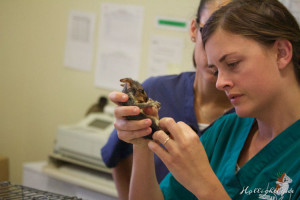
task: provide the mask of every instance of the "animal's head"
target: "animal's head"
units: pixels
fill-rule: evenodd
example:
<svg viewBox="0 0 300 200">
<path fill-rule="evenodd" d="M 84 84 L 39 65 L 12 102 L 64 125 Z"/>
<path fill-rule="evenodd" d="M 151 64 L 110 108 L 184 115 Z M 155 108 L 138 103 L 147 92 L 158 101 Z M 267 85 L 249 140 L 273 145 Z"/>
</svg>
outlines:
<svg viewBox="0 0 300 200">
<path fill-rule="evenodd" d="M 277 179 L 279 182 L 284 183 L 291 183 L 292 181 L 292 180 L 288 175 L 287 177 L 286 173 L 283 173 L 281 177 L 279 178 L 281 179 Z"/>
<path fill-rule="evenodd" d="M 292 179 L 285 174 L 284 178 L 283 179 L 283 183 L 291 183 L 292 181 Z"/>
<path fill-rule="evenodd" d="M 142 86 L 138 81 L 135 81 L 130 78 L 122 78 L 124 79 L 120 79 L 121 85 L 122 86 L 124 87 L 123 90 L 124 93 L 132 93 L 133 97 L 134 96 L 136 101 L 141 103 L 142 102 L 147 102 L 148 100 L 148 99 L 147 95 Z"/>
</svg>

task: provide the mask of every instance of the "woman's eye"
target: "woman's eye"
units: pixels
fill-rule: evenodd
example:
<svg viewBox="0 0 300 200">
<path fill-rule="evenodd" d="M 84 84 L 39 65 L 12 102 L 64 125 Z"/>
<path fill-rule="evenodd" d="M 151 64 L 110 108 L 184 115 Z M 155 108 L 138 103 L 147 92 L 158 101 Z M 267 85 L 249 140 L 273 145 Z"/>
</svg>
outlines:
<svg viewBox="0 0 300 200">
<path fill-rule="evenodd" d="M 239 63 L 239 61 L 235 61 L 237 62 L 233 62 L 226 64 L 230 67 L 236 67 Z"/>
<path fill-rule="evenodd" d="M 215 76 L 219 75 L 218 74 L 218 69 L 214 67 L 209 67 L 210 72 Z"/>
<path fill-rule="evenodd" d="M 213 71 L 213 75 L 217 77 L 218 75 L 218 70 L 217 69 Z"/>
</svg>

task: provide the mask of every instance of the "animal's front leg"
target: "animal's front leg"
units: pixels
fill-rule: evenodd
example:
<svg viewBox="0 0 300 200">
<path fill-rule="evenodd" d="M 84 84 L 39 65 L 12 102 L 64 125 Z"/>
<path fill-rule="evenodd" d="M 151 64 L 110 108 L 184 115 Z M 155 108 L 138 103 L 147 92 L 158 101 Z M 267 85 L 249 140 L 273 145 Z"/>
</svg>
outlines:
<svg viewBox="0 0 300 200">
<path fill-rule="evenodd" d="M 136 103 L 136 107 L 137 106 L 140 108 L 153 107 L 153 106 L 159 108 L 160 104 L 157 102 L 148 102 L 144 103 Z"/>
<path fill-rule="evenodd" d="M 147 102 L 139 103 L 138 103 L 141 107 L 139 108 L 152 107 L 157 107 L 155 108 L 160 109 L 161 104 L 157 101 L 155 101 L 150 98 L 149 98 Z"/>
</svg>

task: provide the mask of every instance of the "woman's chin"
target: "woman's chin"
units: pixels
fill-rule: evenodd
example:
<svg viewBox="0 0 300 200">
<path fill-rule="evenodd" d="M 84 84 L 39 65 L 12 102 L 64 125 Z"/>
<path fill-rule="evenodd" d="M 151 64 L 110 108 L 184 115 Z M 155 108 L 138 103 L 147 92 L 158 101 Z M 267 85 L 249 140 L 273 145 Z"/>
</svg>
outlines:
<svg viewBox="0 0 300 200">
<path fill-rule="evenodd" d="M 243 108 L 237 107 L 235 107 L 236 114 L 240 117 L 252 117 L 250 112 L 249 111 L 249 110 Z"/>
</svg>

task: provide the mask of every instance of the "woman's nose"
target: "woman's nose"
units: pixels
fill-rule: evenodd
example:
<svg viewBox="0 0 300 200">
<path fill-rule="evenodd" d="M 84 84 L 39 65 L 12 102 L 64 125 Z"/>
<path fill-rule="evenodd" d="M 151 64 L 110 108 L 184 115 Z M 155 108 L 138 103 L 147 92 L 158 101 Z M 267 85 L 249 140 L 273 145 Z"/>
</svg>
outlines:
<svg viewBox="0 0 300 200">
<path fill-rule="evenodd" d="M 230 80 L 228 76 L 223 73 L 219 71 L 218 74 L 217 80 L 216 83 L 216 88 L 220 90 L 225 90 L 232 87 L 233 85 L 232 81 Z"/>
</svg>

